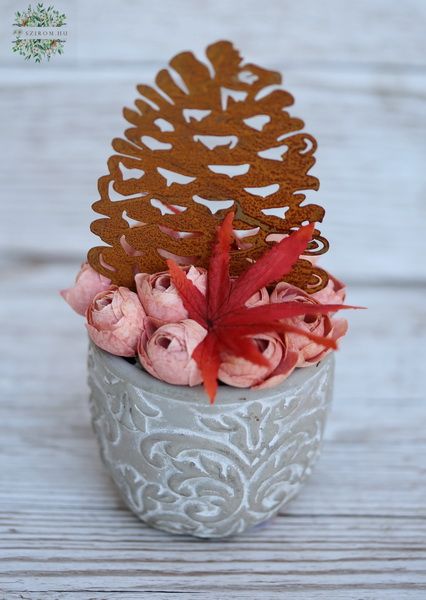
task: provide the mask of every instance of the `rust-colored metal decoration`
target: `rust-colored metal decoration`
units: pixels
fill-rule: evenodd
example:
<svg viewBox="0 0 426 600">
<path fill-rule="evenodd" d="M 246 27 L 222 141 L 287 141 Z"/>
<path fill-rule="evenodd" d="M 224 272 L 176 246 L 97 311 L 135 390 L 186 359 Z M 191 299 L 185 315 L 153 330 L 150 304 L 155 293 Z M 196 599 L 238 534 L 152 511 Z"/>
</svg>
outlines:
<svg viewBox="0 0 426 600">
<path fill-rule="evenodd" d="M 108 245 L 91 248 L 88 259 L 93 268 L 117 284 L 133 288 L 135 272 L 158 272 L 166 269 L 165 258 L 174 258 L 177 262 L 207 267 L 216 228 L 230 210 L 235 211 L 235 240 L 231 255 L 231 274 L 237 275 L 262 254 L 278 235 L 287 234 L 305 222 L 322 222 L 325 209 L 315 204 L 302 205 L 306 190 L 318 190 L 319 180 L 308 173 L 315 161 L 316 139 L 302 131 L 304 122 L 283 110 L 294 103 L 292 95 L 276 86 L 281 83 L 281 75 L 252 64 L 244 64 L 230 42 L 219 41 L 206 49 L 209 64 L 201 62 L 190 52 L 180 53 L 169 62 L 172 69 L 159 71 L 155 81 L 158 89 L 142 84 L 137 88 L 142 97 L 135 102 L 137 110 L 124 109 L 124 116 L 132 126 L 125 131 L 125 139 L 113 139 L 112 146 L 117 153 L 108 160 L 109 174 L 100 178 L 98 184 L 100 198 L 92 208 L 105 217 L 92 222 L 91 230 Z M 285 280 L 312 293 L 327 284 L 327 273 L 307 260 L 300 259 Z M 316 229 L 308 253 L 312 255 L 325 253 L 329 244 Z"/>
</svg>

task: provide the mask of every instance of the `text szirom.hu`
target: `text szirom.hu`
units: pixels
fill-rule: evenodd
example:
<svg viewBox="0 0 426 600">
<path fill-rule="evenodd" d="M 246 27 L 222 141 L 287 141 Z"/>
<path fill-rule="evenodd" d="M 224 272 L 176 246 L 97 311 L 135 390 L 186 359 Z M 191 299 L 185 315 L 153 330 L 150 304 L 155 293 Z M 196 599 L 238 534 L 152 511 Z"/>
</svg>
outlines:
<svg viewBox="0 0 426 600">
<path fill-rule="evenodd" d="M 18 27 L 13 30 L 13 35 L 19 38 L 44 39 L 60 39 L 66 38 L 68 34 L 67 30 L 62 28 L 42 27 Z"/>
</svg>

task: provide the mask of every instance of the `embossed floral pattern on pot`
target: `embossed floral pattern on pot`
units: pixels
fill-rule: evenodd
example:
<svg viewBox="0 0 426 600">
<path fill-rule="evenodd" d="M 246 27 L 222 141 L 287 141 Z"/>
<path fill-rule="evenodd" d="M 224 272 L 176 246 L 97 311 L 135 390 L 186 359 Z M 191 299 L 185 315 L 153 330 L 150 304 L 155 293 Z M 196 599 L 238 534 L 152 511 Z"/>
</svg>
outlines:
<svg viewBox="0 0 426 600">
<path fill-rule="evenodd" d="M 110 355 L 91 344 L 89 350 L 89 378 L 92 418 L 104 462 L 127 505 L 141 520 L 154 527 L 170 532 L 208 538 L 229 536 L 243 531 L 272 517 L 298 492 L 318 456 L 327 412 L 331 401 L 334 365 L 334 358 L 331 354 L 317 366 L 297 370 L 283 384 L 269 390 L 255 390 L 220 387 L 215 405 L 209 404 L 200 386 L 192 388 L 169 385 L 155 379 L 135 365 L 121 358 Z"/>
</svg>

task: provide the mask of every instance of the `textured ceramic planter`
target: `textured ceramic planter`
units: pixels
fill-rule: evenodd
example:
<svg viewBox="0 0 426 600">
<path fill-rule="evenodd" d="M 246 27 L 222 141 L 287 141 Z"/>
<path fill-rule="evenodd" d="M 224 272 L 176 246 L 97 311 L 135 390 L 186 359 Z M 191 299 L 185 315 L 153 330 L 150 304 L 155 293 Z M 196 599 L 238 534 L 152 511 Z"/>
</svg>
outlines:
<svg viewBox="0 0 426 600">
<path fill-rule="evenodd" d="M 157 380 L 124 359 L 113 356 L 91 345 L 89 349 L 89 379 L 93 425 L 99 442 L 102 459 L 130 509 L 148 525 L 171 532 L 209 538 L 233 535 L 270 518 L 297 493 L 318 455 L 326 417 L 332 394 L 334 358 L 331 354 L 317 366 L 296 370 L 282 385 L 267 390 L 257 391 L 221 386 L 214 406 L 210 405 L 201 387 L 191 388 L 168 385 Z"/>
</svg>

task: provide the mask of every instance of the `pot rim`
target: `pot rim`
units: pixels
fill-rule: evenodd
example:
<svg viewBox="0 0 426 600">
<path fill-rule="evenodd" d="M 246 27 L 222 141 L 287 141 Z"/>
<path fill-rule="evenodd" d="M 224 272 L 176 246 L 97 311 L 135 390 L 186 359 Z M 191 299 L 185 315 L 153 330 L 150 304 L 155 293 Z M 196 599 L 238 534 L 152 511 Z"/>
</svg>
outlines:
<svg viewBox="0 0 426 600">
<path fill-rule="evenodd" d="M 90 339 L 89 346 L 97 360 L 101 362 L 105 368 L 118 378 L 127 382 L 138 389 L 152 393 L 168 401 L 173 400 L 179 402 L 208 405 L 209 401 L 201 384 L 194 387 L 169 384 L 154 377 L 136 364 L 129 363 L 125 358 L 113 355 L 98 347 Z M 219 385 L 214 406 L 220 405 L 240 404 L 247 401 L 260 400 L 264 401 L 266 397 L 272 401 L 278 396 L 286 396 L 296 395 L 301 386 L 309 380 L 313 379 L 334 362 L 334 353 L 332 352 L 318 363 L 309 367 L 298 368 L 282 383 L 274 387 L 256 390 L 249 388 L 239 388 L 226 385 Z"/>
</svg>

